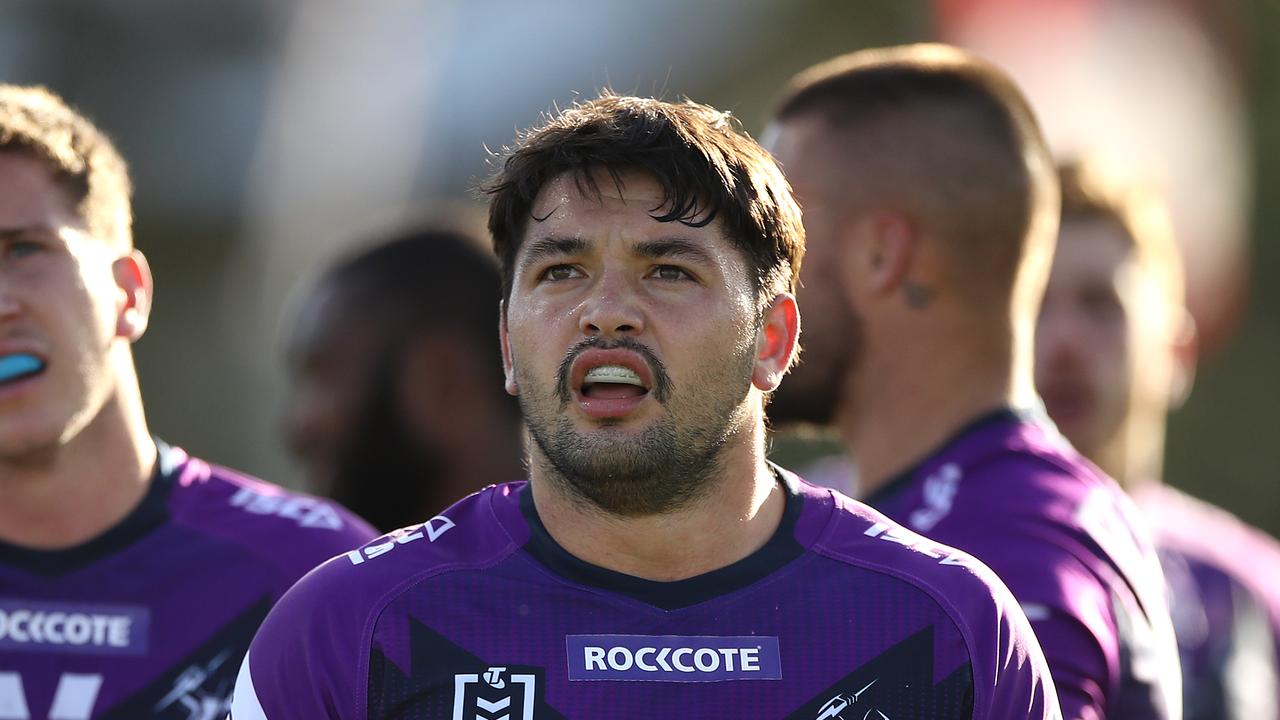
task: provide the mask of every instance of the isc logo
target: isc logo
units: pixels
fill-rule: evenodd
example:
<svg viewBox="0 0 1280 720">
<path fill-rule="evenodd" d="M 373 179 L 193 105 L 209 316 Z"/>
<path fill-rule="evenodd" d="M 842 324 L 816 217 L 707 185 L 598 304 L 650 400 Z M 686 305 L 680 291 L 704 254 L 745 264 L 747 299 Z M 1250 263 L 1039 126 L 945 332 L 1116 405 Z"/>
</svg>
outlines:
<svg viewBox="0 0 1280 720">
<path fill-rule="evenodd" d="M 389 552 L 399 545 L 403 545 L 426 538 L 429 542 L 433 542 L 454 526 L 453 520 L 441 515 L 432 518 L 425 523 L 415 532 L 409 532 L 409 528 L 395 531 L 389 535 L 387 541 L 369 545 L 361 549 L 348 552 L 346 556 L 353 565 L 358 565 L 366 561 Z"/>
<path fill-rule="evenodd" d="M 938 560 L 940 565 L 947 565 L 964 566 L 968 564 L 968 556 L 953 550 L 948 551 L 945 555 L 937 549 L 936 545 L 923 537 L 899 527 L 895 527 L 883 522 L 879 522 L 864 531 L 864 535 L 908 547 L 927 556 Z"/>
<path fill-rule="evenodd" d="M 246 487 L 239 490 L 231 499 L 231 505 L 242 508 L 248 512 L 261 515 L 273 515 L 295 521 L 300 527 L 338 530 L 343 527 L 343 521 L 331 505 L 312 497 L 260 493 Z"/>
</svg>

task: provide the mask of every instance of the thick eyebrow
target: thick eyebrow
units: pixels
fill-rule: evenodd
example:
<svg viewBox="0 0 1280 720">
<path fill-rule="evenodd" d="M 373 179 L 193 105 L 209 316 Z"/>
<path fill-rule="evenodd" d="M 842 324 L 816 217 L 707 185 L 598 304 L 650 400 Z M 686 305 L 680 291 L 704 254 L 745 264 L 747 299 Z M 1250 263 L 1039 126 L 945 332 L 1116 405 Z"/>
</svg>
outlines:
<svg viewBox="0 0 1280 720">
<path fill-rule="evenodd" d="M 528 266 L 538 263 L 548 258 L 581 253 L 587 249 L 588 243 L 582 238 L 563 236 L 545 236 L 525 242 L 523 256 L 519 263 L 519 271 L 523 272 Z"/>
<path fill-rule="evenodd" d="M 701 264 L 714 265 L 714 259 L 701 243 L 697 243 L 683 238 L 661 238 L 641 242 L 636 244 L 634 251 L 639 256 L 651 259 L 676 258 L 685 258 Z"/>
<path fill-rule="evenodd" d="M 31 226 L 25 226 L 4 228 L 0 228 L 0 240 L 5 240 L 20 239 L 25 236 L 36 235 L 57 235 L 57 230 L 51 227 L 44 225 L 33 225 Z"/>
</svg>

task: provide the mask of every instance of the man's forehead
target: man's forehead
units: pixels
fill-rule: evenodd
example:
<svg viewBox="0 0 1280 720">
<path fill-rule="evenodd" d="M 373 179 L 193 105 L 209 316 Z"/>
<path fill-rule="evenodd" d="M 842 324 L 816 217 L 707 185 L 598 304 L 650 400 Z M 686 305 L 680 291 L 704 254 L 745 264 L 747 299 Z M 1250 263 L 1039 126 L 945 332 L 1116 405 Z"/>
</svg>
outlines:
<svg viewBox="0 0 1280 720">
<path fill-rule="evenodd" d="M 636 204 L 647 211 L 660 209 L 668 203 L 665 190 L 657 180 L 648 174 L 640 171 L 627 171 L 612 173 L 606 170 L 594 170 L 582 175 L 572 172 L 562 173 L 545 184 L 534 201 L 531 210 L 534 217 L 550 219 L 559 208 L 576 205 L 599 206 L 605 208 L 622 208 Z"/>
<path fill-rule="evenodd" d="M 56 180 L 52 170 L 42 161 L 29 153 L 0 149 L 0 185 L 4 191 L 0 204 L 6 215 L 19 215 L 18 210 L 25 210 L 23 217 L 39 218 L 42 223 L 52 216 L 59 221 L 72 222 L 78 219 L 75 212 L 75 204 L 66 191 Z"/>
<path fill-rule="evenodd" d="M 589 178 L 581 178 L 571 173 L 561 174 L 546 184 L 533 204 L 520 251 L 527 250 L 531 240 L 542 238 L 573 238 L 588 244 L 607 235 L 639 242 L 656 236 L 685 238 L 694 242 L 710 246 L 729 242 L 721 215 L 708 218 L 711 211 L 703 201 L 696 204 L 697 218 L 662 218 L 673 209 L 663 185 L 644 171 L 627 171 L 614 174 L 601 170 L 593 173 Z"/>
<path fill-rule="evenodd" d="M 1096 266 L 1116 267 L 1132 259 L 1134 247 L 1125 230 L 1119 223 L 1104 217 L 1068 218 L 1061 223 L 1056 251 L 1056 263 L 1071 262 L 1076 265 L 1086 264 Z"/>
</svg>

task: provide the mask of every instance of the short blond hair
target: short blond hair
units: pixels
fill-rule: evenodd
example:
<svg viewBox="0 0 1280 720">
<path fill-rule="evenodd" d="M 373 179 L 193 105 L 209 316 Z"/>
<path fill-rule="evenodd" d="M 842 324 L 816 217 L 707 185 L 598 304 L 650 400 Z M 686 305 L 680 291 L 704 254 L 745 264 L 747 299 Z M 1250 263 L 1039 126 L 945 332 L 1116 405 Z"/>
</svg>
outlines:
<svg viewBox="0 0 1280 720">
<path fill-rule="evenodd" d="M 126 164 L 109 139 L 87 119 L 73 110 L 56 94 L 43 87 L 0 84 L 0 151 L 27 153 L 45 164 L 59 185 L 64 188 L 81 218 L 94 236 L 132 246 L 131 185 Z"/>
<path fill-rule="evenodd" d="M 1123 231 L 1139 264 L 1156 279 L 1169 302 L 1179 307 L 1185 304 L 1185 285 L 1184 266 L 1166 203 L 1149 183 L 1122 176 L 1115 167 L 1096 155 L 1070 160 L 1059 164 L 1059 176 L 1062 195 L 1062 222 L 1093 220 L 1104 220 L 1116 223 Z"/>
</svg>

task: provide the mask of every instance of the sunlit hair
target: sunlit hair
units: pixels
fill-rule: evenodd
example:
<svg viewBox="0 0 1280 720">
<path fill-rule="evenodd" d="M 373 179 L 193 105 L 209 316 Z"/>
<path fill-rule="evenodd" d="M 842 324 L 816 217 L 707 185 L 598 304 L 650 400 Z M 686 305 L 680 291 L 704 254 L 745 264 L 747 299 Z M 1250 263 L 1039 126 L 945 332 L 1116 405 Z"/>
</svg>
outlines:
<svg viewBox="0 0 1280 720">
<path fill-rule="evenodd" d="M 1157 280 L 1168 302 L 1181 307 L 1185 299 L 1184 268 L 1167 207 L 1158 192 L 1149 184 L 1140 180 L 1126 177 L 1113 165 L 1094 155 L 1065 162 L 1058 167 L 1062 196 L 1062 224 L 1076 221 L 1103 220 L 1114 222 L 1122 229 L 1140 266 Z"/>
<path fill-rule="evenodd" d="M 503 271 L 503 297 L 509 297 L 513 280 L 514 260 L 524 236 L 536 197 L 549 182 L 568 172 L 583 196 L 599 198 L 598 171 L 616 182 L 628 171 L 640 171 L 653 177 L 664 188 L 665 205 L 653 209 L 655 220 L 701 227 L 720 217 L 731 242 L 743 252 L 753 272 L 758 310 L 779 293 L 794 291 L 804 249 L 804 233 L 799 210 L 784 176 L 770 155 L 737 127 L 729 114 L 692 101 L 674 102 L 615 95 L 607 91 L 598 98 L 574 105 L 547 118 L 543 124 L 520 135 L 514 147 L 504 148 L 502 167 L 480 190 L 491 197 L 489 227 Z"/>
<path fill-rule="evenodd" d="M 74 111 L 59 97 L 43 87 L 0 85 L 0 151 L 27 153 L 45 164 L 57 182 L 65 191 L 79 215 L 94 236 L 131 247 L 131 186 L 126 165 L 108 138 L 84 117 Z"/>
<path fill-rule="evenodd" d="M 928 234 L 943 240 L 939 248 L 949 254 L 948 272 L 976 296 L 1004 300 L 1021 285 L 1020 296 L 1038 299 L 1047 280 L 1058 216 L 1058 194 L 1052 159 L 1028 102 L 1007 75 L 993 65 L 957 48 L 938 44 L 919 44 L 855 52 L 826 61 L 798 74 L 784 90 L 773 114 L 779 123 L 816 119 L 826 126 L 833 163 L 848 183 L 840 195 L 846 211 L 893 210 L 905 213 Z"/>
</svg>

